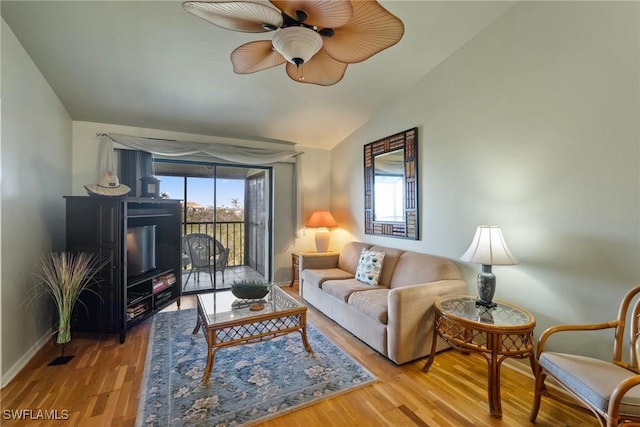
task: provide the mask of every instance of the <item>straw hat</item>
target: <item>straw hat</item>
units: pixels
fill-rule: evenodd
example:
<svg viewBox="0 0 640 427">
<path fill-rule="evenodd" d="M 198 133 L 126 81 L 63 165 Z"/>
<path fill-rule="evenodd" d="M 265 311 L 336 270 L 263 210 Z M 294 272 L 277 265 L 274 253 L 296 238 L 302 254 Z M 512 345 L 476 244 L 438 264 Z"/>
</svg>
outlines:
<svg viewBox="0 0 640 427">
<path fill-rule="evenodd" d="M 127 186 L 119 183 L 119 180 L 113 171 L 103 171 L 97 184 L 90 184 L 84 186 L 89 195 L 108 196 L 123 196 L 130 192 L 131 189 Z"/>
</svg>

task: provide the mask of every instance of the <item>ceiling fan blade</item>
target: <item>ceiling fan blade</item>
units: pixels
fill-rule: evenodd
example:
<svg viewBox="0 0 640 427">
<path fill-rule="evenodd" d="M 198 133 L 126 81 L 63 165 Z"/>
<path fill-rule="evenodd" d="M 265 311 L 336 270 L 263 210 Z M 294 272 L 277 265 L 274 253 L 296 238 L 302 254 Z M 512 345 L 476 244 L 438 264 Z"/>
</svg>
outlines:
<svg viewBox="0 0 640 427">
<path fill-rule="evenodd" d="M 226 29 L 244 32 L 254 32 L 252 33 L 271 31 L 281 27 L 283 20 L 281 13 L 272 7 L 263 4 L 241 1 L 221 1 L 217 2 L 187 1 L 181 4 L 186 11 L 211 23 Z"/>
<path fill-rule="evenodd" d="M 244 44 L 235 49 L 231 54 L 231 60 L 234 72 L 238 74 L 250 74 L 280 65 L 288 61 L 279 53 L 273 49 L 272 42 L 268 40 L 250 42 Z"/>
<path fill-rule="evenodd" d="M 347 0 L 271 0 L 269 1 L 284 13 L 289 16 L 297 19 L 298 15 L 298 11 L 303 11 L 307 17 L 303 22 L 308 25 L 320 27 L 339 27 L 348 23 L 353 14 L 353 9 L 351 1 Z"/>
<path fill-rule="evenodd" d="M 404 34 L 404 26 L 401 20 L 389 12 L 376 1 L 361 1 L 353 1 L 354 16 L 346 26 L 334 28 L 335 34 L 331 37 L 323 37 L 323 45 L 328 55 L 340 62 L 351 63 L 361 62 L 398 42 Z"/>
<path fill-rule="evenodd" d="M 347 68 L 347 64 L 337 61 L 329 56 L 322 49 L 308 61 L 298 67 L 294 64 L 287 62 L 286 67 L 287 73 L 291 79 L 301 83 L 309 83 L 324 86 L 330 86 L 340 81 L 343 77 Z"/>
</svg>

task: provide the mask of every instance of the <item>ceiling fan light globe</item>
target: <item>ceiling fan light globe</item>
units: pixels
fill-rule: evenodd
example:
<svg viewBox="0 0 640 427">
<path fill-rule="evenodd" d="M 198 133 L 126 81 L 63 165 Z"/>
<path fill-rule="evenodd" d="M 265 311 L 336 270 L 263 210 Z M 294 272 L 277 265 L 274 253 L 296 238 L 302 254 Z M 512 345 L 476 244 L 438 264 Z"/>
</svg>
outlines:
<svg viewBox="0 0 640 427">
<path fill-rule="evenodd" d="M 308 61 L 321 49 L 323 41 L 321 37 L 316 31 L 300 26 L 293 26 L 279 29 L 275 32 L 272 42 L 274 49 L 278 52 L 289 62 L 298 65 Z"/>
</svg>

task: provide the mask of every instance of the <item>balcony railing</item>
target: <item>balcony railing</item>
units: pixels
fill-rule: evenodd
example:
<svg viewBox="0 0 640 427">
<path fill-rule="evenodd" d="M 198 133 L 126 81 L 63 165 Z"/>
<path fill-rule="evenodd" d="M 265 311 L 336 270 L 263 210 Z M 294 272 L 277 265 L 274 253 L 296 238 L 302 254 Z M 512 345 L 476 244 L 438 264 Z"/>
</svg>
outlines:
<svg viewBox="0 0 640 427">
<path fill-rule="evenodd" d="M 228 266 L 240 266 L 245 265 L 244 240 L 244 221 L 228 221 L 226 222 L 187 222 L 183 223 L 183 235 L 194 233 L 203 233 L 213 236 L 226 248 L 230 249 L 229 253 Z"/>
</svg>

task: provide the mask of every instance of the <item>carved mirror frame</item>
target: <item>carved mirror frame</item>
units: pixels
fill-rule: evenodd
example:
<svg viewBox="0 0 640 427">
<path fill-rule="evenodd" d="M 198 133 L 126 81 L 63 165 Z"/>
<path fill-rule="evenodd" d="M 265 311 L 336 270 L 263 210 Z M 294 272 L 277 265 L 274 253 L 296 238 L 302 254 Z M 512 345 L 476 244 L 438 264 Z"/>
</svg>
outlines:
<svg viewBox="0 0 640 427">
<path fill-rule="evenodd" d="M 364 145 L 364 213 L 365 233 L 368 234 L 419 240 L 418 180 L 418 131 L 416 127 Z M 374 165 L 376 156 L 392 152 L 400 149 L 404 149 L 404 222 L 394 222 L 376 221 L 374 215 L 375 198 L 374 185 Z"/>
</svg>

